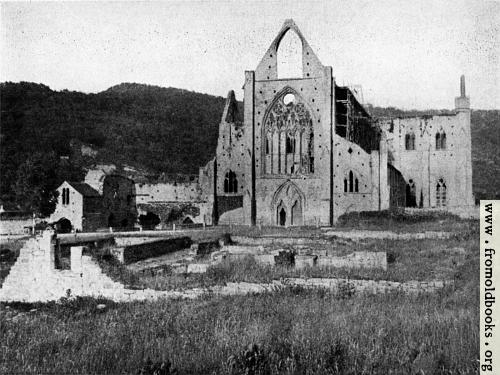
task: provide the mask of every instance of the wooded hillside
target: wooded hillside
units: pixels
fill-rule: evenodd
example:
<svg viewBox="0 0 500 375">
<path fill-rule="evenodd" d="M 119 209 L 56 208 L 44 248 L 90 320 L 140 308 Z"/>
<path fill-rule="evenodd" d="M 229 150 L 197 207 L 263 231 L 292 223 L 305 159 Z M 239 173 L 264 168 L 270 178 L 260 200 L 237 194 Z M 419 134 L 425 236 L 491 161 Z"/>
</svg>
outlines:
<svg viewBox="0 0 500 375">
<path fill-rule="evenodd" d="M 185 90 L 130 83 L 124 83 L 97 94 L 89 94 L 67 91 L 54 91 L 44 85 L 24 82 L 20 83 L 1 83 L 0 193 L 2 202 L 16 202 L 24 208 L 33 208 L 37 203 L 37 195 L 46 194 L 64 179 L 77 179 L 83 177 L 84 169 L 96 163 L 126 164 L 152 174 L 169 173 L 183 173 L 194 174 L 215 155 L 219 124 L 224 104 L 224 98 Z M 479 111 L 472 111 L 473 176 L 476 198 L 500 198 L 500 111 Z M 441 113 L 435 110 L 419 112 L 368 106 L 374 116 L 396 116 Z M 60 162 L 60 156 L 69 156 L 69 161 L 64 158 Z"/>
</svg>

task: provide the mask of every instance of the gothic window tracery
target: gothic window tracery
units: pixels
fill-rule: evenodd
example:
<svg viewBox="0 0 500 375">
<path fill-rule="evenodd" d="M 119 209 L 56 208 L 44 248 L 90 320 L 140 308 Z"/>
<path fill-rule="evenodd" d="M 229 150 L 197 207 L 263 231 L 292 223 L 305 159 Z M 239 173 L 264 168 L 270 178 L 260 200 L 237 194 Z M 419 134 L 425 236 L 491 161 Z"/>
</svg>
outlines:
<svg viewBox="0 0 500 375">
<path fill-rule="evenodd" d="M 351 192 L 349 193 L 355 192 L 359 192 L 359 181 L 352 171 L 349 171 L 348 176 L 349 177 L 344 178 L 344 192 Z"/>
<path fill-rule="evenodd" d="M 263 146 L 265 150 L 265 156 L 264 169 L 266 174 L 308 174 L 314 172 L 314 142 L 313 119 L 309 111 L 297 95 L 289 91 L 287 91 L 274 101 L 265 120 L 262 139 L 266 142 Z"/>
</svg>

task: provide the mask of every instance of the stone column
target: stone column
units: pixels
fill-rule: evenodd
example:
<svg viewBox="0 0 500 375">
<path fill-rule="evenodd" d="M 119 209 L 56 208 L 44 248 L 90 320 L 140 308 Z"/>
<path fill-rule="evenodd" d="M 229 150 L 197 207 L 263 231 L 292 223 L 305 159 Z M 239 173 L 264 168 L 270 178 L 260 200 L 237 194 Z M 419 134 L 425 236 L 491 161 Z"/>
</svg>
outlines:
<svg viewBox="0 0 500 375">
<path fill-rule="evenodd" d="M 39 239 L 39 243 L 40 249 L 43 253 L 43 265 L 41 265 L 46 271 L 50 272 L 55 269 L 55 256 L 56 236 L 55 231 L 50 229 L 43 232 L 42 238 Z"/>
<path fill-rule="evenodd" d="M 388 157 L 387 142 L 386 133 L 382 132 L 380 143 L 379 166 L 379 182 L 380 206 L 380 210 L 384 210 L 389 209 L 390 203 L 390 194 L 388 184 L 388 173 L 387 169 Z"/>
<path fill-rule="evenodd" d="M 71 271 L 75 273 L 82 273 L 82 258 L 83 246 L 72 246 L 70 249 L 71 259 L 70 257 L 71 265 Z"/>
</svg>

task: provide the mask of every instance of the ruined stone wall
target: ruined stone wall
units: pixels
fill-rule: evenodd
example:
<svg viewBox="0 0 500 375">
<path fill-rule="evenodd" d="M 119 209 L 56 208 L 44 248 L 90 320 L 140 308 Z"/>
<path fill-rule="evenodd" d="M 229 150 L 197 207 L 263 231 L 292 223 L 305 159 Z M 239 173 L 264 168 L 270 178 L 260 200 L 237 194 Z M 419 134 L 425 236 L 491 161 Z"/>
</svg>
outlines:
<svg viewBox="0 0 500 375">
<path fill-rule="evenodd" d="M 282 198 L 276 196 L 280 188 L 293 184 L 294 193 L 303 198 L 300 204 L 301 216 L 296 225 L 313 225 L 319 223 L 326 224 L 330 223 L 330 143 L 334 110 L 334 81 L 330 67 L 323 66 L 305 39 L 292 21 L 286 21 L 282 29 L 271 45 L 254 72 L 246 72 L 245 87 L 245 121 L 246 143 L 252 146 L 253 136 L 255 141 L 256 221 L 266 225 L 279 225 L 278 206 Z M 314 136 L 312 152 L 314 156 L 313 169 L 308 171 L 307 175 L 294 173 L 287 169 L 285 173 L 269 173 L 265 169 L 265 123 L 269 114 L 269 108 L 287 93 L 293 93 L 298 103 L 303 104 L 311 117 Z M 302 78 L 278 79 L 277 55 L 280 41 L 287 32 L 295 32 L 302 41 Z M 290 207 L 294 202 L 284 202 L 287 217 L 286 225 L 291 225 Z M 245 215 L 251 210 L 251 196 L 246 200 Z M 279 143 L 273 139 L 275 150 L 279 144 L 284 145 L 284 141 Z M 251 186 L 251 173 L 247 180 L 247 185 Z M 280 152 L 286 152 L 284 147 Z"/>
<path fill-rule="evenodd" d="M 96 296 L 105 296 L 109 298 L 121 298 L 125 289 L 123 285 L 112 280 L 102 272 L 99 266 L 88 256 L 82 255 L 82 246 L 71 248 L 71 269 L 67 270 L 56 269 L 55 265 L 54 246 L 51 233 L 45 232 L 44 237 L 30 239 L 20 251 L 20 254 L 16 262 L 12 267 L 0 290 L 0 301 L 19 301 L 30 302 L 56 300 L 62 297 L 79 295 Z"/>
<path fill-rule="evenodd" d="M 460 207 L 473 205 L 470 157 L 470 124 L 467 120 L 467 113 L 460 112 L 454 115 L 421 117 L 393 119 L 391 124 L 386 124 L 387 134 L 389 153 L 389 162 L 401 172 L 407 183 L 411 180 L 415 183 L 416 207 L 438 207 L 437 196 L 437 183 L 442 178 L 446 185 L 446 209 L 452 210 Z M 437 149 L 436 144 L 436 133 L 446 134 L 446 149 Z M 414 150 L 407 150 L 405 142 L 406 134 L 415 134 Z"/>
<path fill-rule="evenodd" d="M 170 183 L 135 183 L 136 197 L 136 204 L 158 202 L 193 202 L 201 200 L 201 190 L 199 184 L 196 182 L 191 183 L 181 182 L 177 183 L 174 182 Z"/>
<path fill-rule="evenodd" d="M 216 165 L 212 165 L 212 173 L 216 167 L 215 191 L 217 195 L 216 204 L 217 205 L 215 215 L 217 219 L 226 212 L 243 207 L 243 195 L 250 193 L 246 184 L 246 176 L 249 172 L 250 159 L 249 146 L 246 142 L 245 129 L 239 120 L 238 107 L 233 91 L 229 91 L 219 128 L 219 134 L 215 161 Z M 209 190 L 214 192 L 214 186 Z M 207 180 L 207 185 L 211 184 Z"/>
<path fill-rule="evenodd" d="M 252 195 L 255 199 L 256 223 L 267 225 L 329 225 L 345 212 L 375 210 L 387 208 L 389 204 L 387 181 L 387 155 L 385 149 L 368 153 L 357 145 L 334 134 L 335 118 L 335 82 L 331 67 L 323 66 L 293 21 L 287 20 L 254 72 L 246 72 L 244 91 L 245 97 L 245 114 L 244 143 L 249 149 L 245 175 L 244 214 L 247 225 L 252 221 Z M 302 75 L 298 78 L 288 79 L 278 77 L 277 57 L 280 40 L 288 32 L 297 34 L 302 44 Z M 276 107 L 286 108 L 280 112 L 285 113 L 295 106 L 300 120 L 295 120 L 296 124 L 287 124 L 298 118 L 295 114 L 283 123 L 279 119 L 275 130 L 269 131 L 269 124 Z M 358 181 L 358 192 L 344 192 L 344 177 L 352 170 Z M 300 138 L 291 155 L 287 150 L 287 138 L 290 132 Z M 300 117 L 304 112 L 312 127 L 311 146 L 308 145 L 309 126 L 306 133 L 302 128 L 303 121 Z M 302 159 L 304 147 L 312 147 L 312 152 L 306 156 L 308 165 L 304 168 Z M 294 96 L 293 104 L 285 103 L 285 96 Z M 255 173 L 252 169 L 252 149 L 254 153 Z M 252 176 L 255 180 L 255 192 L 252 191 Z M 298 160 L 296 148 L 300 148 Z M 333 174 L 333 188 L 331 181 Z"/>
<path fill-rule="evenodd" d="M 335 167 L 334 180 L 334 199 L 335 203 L 334 212 L 336 219 L 345 213 L 356 211 L 366 211 L 379 210 L 379 183 L 383 184 L 387 184 L 387 180 L 380 179 L 380 168 L 387 168 L 386 164 L 380 164 L 379 151 L 373 151 L 369 154 L 359 146 L 341 137 L 336 135 L 334 145 L 335 149 L 334 160 Z M 358 179 L 358 191 L 354 188 L 352 192 L 350 190 L 350 172 L 353 172 L 353 176 L 354 184 Z"/>
<path fill-rule="evenodd" d="M 24 219 L 0 219 L 0 234 L 4 235 L 11 234 L 20 234 L 24 233 L 24 227 L 33 225 L 33 218 L 28 218 Z"/>
<path fill-rule="evenodd" d="M 148 241 L 142 241 L 142 243 L 131 244 L 113 249 L 113 253 L 117 259 L 126 264 L 134 263 L 141 260 L 160 256 L 166 254 L 189 248 L 192 243 L 191 239 L 188 237 L 178 237 L 180 238 L 164 239 L 151 239 Z"/>
<path fill-rule="evenodd" d="M 103 210 L 106 220 L 106 225 L 110 227 L 131 227 L 135 225 L 137 217 L 136 198 L 136 193 L 134 181 L 120 175 L 108 175 L 104 178 L 103 189 Z"/>
</svg>

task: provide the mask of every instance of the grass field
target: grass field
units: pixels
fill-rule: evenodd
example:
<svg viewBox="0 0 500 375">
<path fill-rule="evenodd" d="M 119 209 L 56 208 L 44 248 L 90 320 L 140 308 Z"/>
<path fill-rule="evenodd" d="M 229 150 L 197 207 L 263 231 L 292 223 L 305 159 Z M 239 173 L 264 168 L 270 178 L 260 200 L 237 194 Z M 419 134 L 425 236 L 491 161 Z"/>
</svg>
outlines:
<svg viewBox="0 0 500 375">
<path fill-rule="evenodd" d="M 232 281 L 263 281 L 284 276 L 321 276 L 388 279 L 399 281 L 445 278 L 455 280 L 454 286 L 435 294 L 412 296 L 394 293 L 385 295 L 365 296 L 290 288 L 274 293 L 247 296 L 209 297 L 193 300 L 163 300 L 155 302 L 117 304 L 110 301 L 82 298 L 46 304 L 14 304 L 0 305 L 0 373 L 143 374 L 152 373 L 155 365 L 171 363 L 179 374 L 477 374 L 479 310 L 479 262 L 477 222 L 444 218 L 441 224 L 456 234 L 449 240 L 371 240 L 343 244 L 348 248 L 372 251 L 387 250 L 392 256 L 388 271 L 315 269 L 300 271 L 263 267 L 248 259 L 241 262 L 231 262 L 212 267 L 205 276 L 148 279 L 143 277 L 133 280 L 166 289 Z M 440 227 L 429 221 L 420 223 L 422 228 Z M 410 223 L 411 231 L 415 230 L 415 224 Z M 97 308 L 102 302 L 106 308 Z"/>
</svg>

